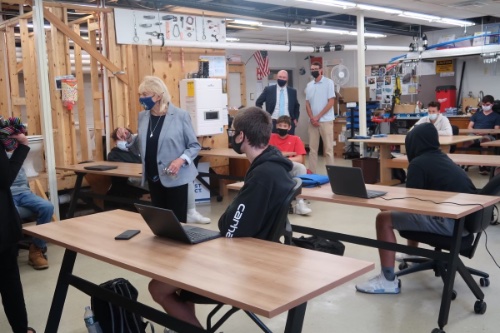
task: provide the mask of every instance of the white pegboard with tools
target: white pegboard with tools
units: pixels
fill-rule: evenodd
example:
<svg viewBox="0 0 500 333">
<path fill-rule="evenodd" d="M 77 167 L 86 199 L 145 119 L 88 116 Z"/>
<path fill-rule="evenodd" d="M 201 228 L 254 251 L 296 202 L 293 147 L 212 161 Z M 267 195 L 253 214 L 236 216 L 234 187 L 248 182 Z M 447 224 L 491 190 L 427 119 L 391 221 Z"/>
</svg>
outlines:
<svg viewBox="0 0 500 333">
<path fill-rule="evenodd" d="M 226 42 L 226 30 L 225 19 L 205 16 L 185 15 L 178 15 L 167 12 L 155 11 L 145 11 L 114 8 L 116 40 L 118 44 L 130 44 L 149 45 L 149 39 L 159 39 L 183 41 L 204 42 Z"/>
</svg>

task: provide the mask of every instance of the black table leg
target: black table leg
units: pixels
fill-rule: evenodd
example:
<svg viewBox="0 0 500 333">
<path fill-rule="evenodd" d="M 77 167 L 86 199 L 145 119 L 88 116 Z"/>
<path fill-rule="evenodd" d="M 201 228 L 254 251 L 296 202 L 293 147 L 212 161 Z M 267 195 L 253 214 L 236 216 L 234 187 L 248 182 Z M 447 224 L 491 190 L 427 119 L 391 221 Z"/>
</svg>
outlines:
<svg viewBox="0 0 500 333">
<path fill-rule="evenodd" d="M 79 197 L 79 193 L 81 189 L 82 184 L 84 175 L 84 173 L 76 173 L 77 177 L 73 191 L 71 197 L 70 205 L 68 211 L 66 215 L 67 218 L 71 218 L 74 217 L 74 214 L 76 207 L 77 202 Z"/>
<path fill-rule="evenodd" d="M 69 284 L 69 280 L 72 273 L 77 253 L 73 251 L 66 249 L 60 271 L 49 314 L 46 327 L 45 329 L 45 333 L 57 333 L 61 318 L 64 305 L 68 290 Z"/>
<path fill-rule="evenodd" d="M 442 329 L 447 324 L 448 320 L 452 296 L 453 287 L 458 265 L 459 260 L 459 252 L 462 238 L 461 236 L 464 230 L 464 226 L 465 218 L 463 217 L 455 223 L 453 235 L 453 241 L 450 250 L 449 255 L 449 259 L 447 264 L 447 268 L 446 275 L 444 279 L 444 284 L 441 303 L 438 321 L 439 328 Z"/>
<path fill-rule="evenodd" d="M 298 333 L 302 332 L 302 329 L 306 310 L 307 302 L 305 302 L 288 311 L 288 315 L 285 329 L 285 333 Z"/>
</svg>

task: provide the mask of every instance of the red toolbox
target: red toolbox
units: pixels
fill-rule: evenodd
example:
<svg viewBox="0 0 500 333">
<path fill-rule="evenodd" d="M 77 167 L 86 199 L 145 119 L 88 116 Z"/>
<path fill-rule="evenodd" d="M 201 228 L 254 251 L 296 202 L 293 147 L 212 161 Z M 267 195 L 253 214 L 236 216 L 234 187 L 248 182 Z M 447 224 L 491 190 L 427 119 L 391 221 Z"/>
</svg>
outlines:
<svg viewBox="0 0 500 333">
<path fill-rule="evenodd" d="M 437 86 L 435 92 L 436 90 L 436 100 L 441 103 L 440 112 L 446 112 L 446 108 L 457 107 L 456 104 L 456 86 L 452 85 L 448 85 L 444 86 Z"/>
</svg>

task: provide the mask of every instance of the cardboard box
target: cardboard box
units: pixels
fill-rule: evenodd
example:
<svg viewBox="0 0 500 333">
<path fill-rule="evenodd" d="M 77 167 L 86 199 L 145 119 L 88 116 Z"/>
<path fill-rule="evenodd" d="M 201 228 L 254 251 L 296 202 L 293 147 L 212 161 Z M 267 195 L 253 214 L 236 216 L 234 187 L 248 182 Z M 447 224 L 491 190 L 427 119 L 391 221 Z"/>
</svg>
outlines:
<svg viewBox="0 0 500 333">
<path fill-rule="evenodd" d="M 478 106 L 478 98 L 473 98 L 467 97 L 462 99 L 462 106 L 461 110 L 465 113 L 465 109 L 468 107 L 477 108 Z"/>
<path fill-rule="evenodd" d="M 340 89 L 340 93 L 343 98 L 344 103 L 353 102 L 358 102 L 358 88 L 356 87 L 341 87 Z M 369 87 L 366 87 L 366 100 L 368 101 L 370 96 L 369 91 Z"/>
<path fill-rule="evenodd" d="M 415 111 L 416 104 L 402 104 L 400 105 L 395 105 L 394 109 L 394 113 L 396 114 L 407 113 L 414 113 Z"/>
</svg>

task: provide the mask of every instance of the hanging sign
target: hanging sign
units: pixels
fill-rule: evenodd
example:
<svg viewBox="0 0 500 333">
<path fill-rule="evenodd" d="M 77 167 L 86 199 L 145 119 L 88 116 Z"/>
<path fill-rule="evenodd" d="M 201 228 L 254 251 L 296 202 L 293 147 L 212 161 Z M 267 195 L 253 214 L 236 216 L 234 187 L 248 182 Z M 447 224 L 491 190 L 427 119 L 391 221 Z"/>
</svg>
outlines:
<svg viewBox="0 0 500 333">
<path fill-rule="evenodd" d="M 454 71 L 453 60 L 449 59 L 451 60 L 437 60 L 436 63 L 436 73 L 447 73 L 452 72 Z"/>
</svg>

